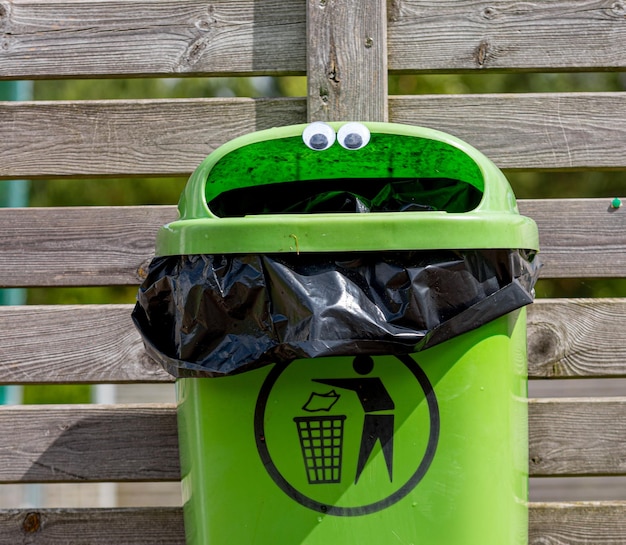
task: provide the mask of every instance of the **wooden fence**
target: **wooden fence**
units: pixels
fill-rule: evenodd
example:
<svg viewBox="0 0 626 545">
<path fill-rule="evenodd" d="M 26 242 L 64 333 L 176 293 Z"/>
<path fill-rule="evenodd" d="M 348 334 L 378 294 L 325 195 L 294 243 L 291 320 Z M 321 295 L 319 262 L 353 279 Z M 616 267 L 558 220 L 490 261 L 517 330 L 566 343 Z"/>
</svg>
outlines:
<svg viewBox="0 0 626 545">
<path fill-rule="evenodd" d="M 532 2 L 453 0 L 214 0 L 210 3 L 197 0 L 0 0 L 0 79 L 292 75 L 307 75 L 307 98 L 205 98 L 170 100 L 0 102 L 0 178 L 108 177 L 186 175 L 220 143 L 255 130 L 313 120 L 387 121 L 428 126 L 450 132 L 478 147 L 504 169 L 595 171 L 626 168 L 626 92 L 387 96 L 387 74 L 505 71 L 622 71 L 626 69 L 626 3 L 622 0 L 540 0 Z M 0 482 L 8 483 L 178 481 L 175 406 L 167 404 L 138 405 L 20 406 L 0 408 Z M 0 287 L 136 285 L 145 277 L 157 228 L 177 216 L 173 206 L 0 209 Z M 7 384 L 170 382 L 170 378 L 147 358 L 131 322 L 129 305 L 0 307 L 0 382 Z M 536 301 L 529 311 L 529 352 L 531 380 L 626 378 L 626 298 L 590 300 L 558 299 Z M 626 477 L 626 396 L 540 399 L 530 402 L 530 472 L 533 477 Z M 626 210 L 610 208 L 610 199 L 521 200 L 521 211 L 538 221 L 545 278 L 609 278 L 626 276 Z M 136 508 L 122 509 L 9 509 L 0 511 L 0 543 L 62 544 L 79 535 L 81 543 L 127 545 L 184 543 L 181 508 Z M 626 544 L 626 500 L 531 503 L 530 542 L 534 545 Z"/>
</svg>

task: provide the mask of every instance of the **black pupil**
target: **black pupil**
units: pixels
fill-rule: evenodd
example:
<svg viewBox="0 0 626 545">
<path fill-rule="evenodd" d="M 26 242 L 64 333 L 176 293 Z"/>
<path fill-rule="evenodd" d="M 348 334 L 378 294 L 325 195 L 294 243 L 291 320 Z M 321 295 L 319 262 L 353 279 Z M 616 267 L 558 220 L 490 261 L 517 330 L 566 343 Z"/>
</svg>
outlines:
<svg viewBox="0 0 626 545">
<path fill-rule="evenodd" d="M 357 149 L 362 146 L 363 140 L 360 134 L 354 133 L 350 133 L 345 137 L 344 142 L 345 147 L 352 149 Z"/>
<path fill-rule="evenodd" d="M 325 149 L 328 145 L 328 138 L 324 134 L 320 133 L 316 133 L 311 137 L 310 142 L 310 146 L 314 149 L 320 150 Z"/>
</svg>

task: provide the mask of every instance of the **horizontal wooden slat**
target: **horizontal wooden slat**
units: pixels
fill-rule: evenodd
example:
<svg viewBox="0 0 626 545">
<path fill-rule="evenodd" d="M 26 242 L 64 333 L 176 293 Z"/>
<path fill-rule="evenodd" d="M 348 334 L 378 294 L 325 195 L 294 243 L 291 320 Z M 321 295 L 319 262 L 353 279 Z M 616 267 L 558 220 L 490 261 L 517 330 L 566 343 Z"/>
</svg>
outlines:
<svg viewBox="0 0 626 545">
<path fill-rule="evenodd" d="M 626 534 L 626 502 L 578 502 L 576 503 L 531 503 L 529 507 L 529 545 L 623 545 Z"/>
<path fill-rule="evenodd" d="M 12 406 L 0 408 L 0 482 L 52 482 L 178 480 L 180 475 L 175 405 Z M 534 476 L 559 475 L 626 475 L 626 398 L 584 399 L 574 400 L 532 400 L 529 407 L 530 451 L 530 473 Z"/>
<path fill-rule="evenodd" d="M 597 398 L 547 399 L 531 400 L 529 407 L 529 458 L 530 474 L 534 476 L 563 475 L 626 475 L 626 397 L 620 398 Z"/>
<path fill-rule="evenodd" d="M 540 257 L 544 265 L 540 274 L 541 278 L 610 277 L 626 277 L 626 208 L 611 209 L 611 198 L 606 199 L 576 199 L 520 200 L 519 204 L 520 212 L 534 219 L 537 223 L 540 241 Z"/>
<path fill-rule="evenodd" d="M 47 306 L 0 307 L 0 383 L 9 384 L 40 383 L 108 383 L 131 382 L 169 382 L 174 380 L 146 356 L 140 337 L 131 320 L 132 305 L 96 305 L 66 306 Z M 602 377 L 626 377 L 626 344 L 619 342 L 619 332 L 626 330 L 626 299 L 611 299 L 591 300 L 578 299 L 574 300 L 539 300 L 528 309 L 528 346 L 529 374 L 531 378 Z"/>
<path fill-rule="evenodd" d="M 70 0 L 51 3 L 38 0 L 15 0 L 1 2 L 0 21 L 0 78 L 65 77 L 115 75 L 145 75 L 302 74 L 305 70 L 305 3 L 301 1 L 266 0 L 262 9 L 252 0 L 216 0 L 209 5 L 199 0 L 90 1 Z M 502 0 L 487 3 L 474 0 L 444 0 L 434 3 L 428 0 L 399 0 L 390 3 L 388 10 L 388 41 L 390 70 L 397 72 L 469 70 L 493 69 L 500 70 L 579 70 L 623 69 L 626 65 L 626 56 L 622 47 L 626 34 L 623 4 L 619 2 L 551 0 L 537 3 L 515 4 Z"/>
<path fill-rule="evenodd" d="M 147 267 L 153 256 L 156 232 L 163 225 L 178 218 L 175 206 L 147 206 L 143 207 L 96 207 L 0 209 L 0 287 L 55 286 L 138 285 L 145 276 Z M 610 199 L 590 199 L 558 200 L 520 200 L 520 211 L 536 220 L 539 229 L 542 267 L 541 278 L 575 277 L 613 277 L 626 276 L 626 209 L 610 209 Z"/>
<path fill-rule="evenodd" d="M 591 299 L 539 300 L 529 307 L 528 318 L 528 343 L 529 375 L 534 378 L 596 377 L 613 377 L 626 376 L 626 347 L 620 342 L 621 332 L 626 330 L 626 299 Z"/>
<path fill-rule="evenodd" d="M 31 383 L 79 383 L 170 382 L 174 379 L 146 355 L 138 333 L 131 320 L 132 305 L 87 305 L 83 306 L 44 306 L 0 307 L 1 338 L 0 347 L 0 383 L 8 384 Z"/>
<path fill-rule="evenodd" d="M 626 93 L 565 93 L 527 94 L 430 95 L 394 97 L 389 103 L 389 119 L 400 123 L 429 126 L 456 135 L 481 150 L 501 168 L 520 169 L 594 169 L 626 167 L 626 158 L 622 144 L 626 138 L 626 113 L 622 105 L 626 97 Z"/>
<path fill-rule="evenodd" d="M 413 71 L 495 69 L 503 70 L 620 69 L 626 68 L 626 53 L 622 45 L 626 39 L 625 5 L 621 2 L 605 2 L 601 0 L 545 0 L 537 2 L 511 2 L 507 0 L 483 1 L 469 0 L 396 0 L 390 3 L 388 31 L 389 67 L 391 71 Z"/>
<path fill-rule="evenodd" d="M 175 405 L 163 404 L 159 405 L 116 405 L 7 406 L 0 408 L 0 482 L 73 482 L 96 481 L 159 481 L 180 479 Z"/>
<path fill-rule="evenodd" d="M 38 0 L 0 1 L 0 78 L 27 79 L 46 77 L 96 76 L 105 75 L 175 75 L 274 74 L 303 73 L 305 69 L 305 10 L 303 2 L 286 2 L 282 0 L 264 0 L 262 7 L 253 0 L 213 0 L 210 4 L 197 0 L 93 1 L 73 0 L 49 2 Z"/>
<path fill-rule="evenodd" d="M 28 286 L 57 286 L 123 284 L 139 284 L 145 275 L 150 261 L 154 254 L 154 243 L 157 230 L 162 225 L 177 218 L 176 207 L 151 207 L 116 207 L 0 209 L 0 223 L 4 229 L 0 244 L 0 283 L 3 287 Z"/>
<path fill-rule="evenodd" d="M 218 99 L 22 102 L 0 102 L 0 134 L 11 134 L 11 138 L 0 140 L 0 178 L 28 178 L 70 176 L 110 176 L 187 175 L 217 146 L 237 136 L 257 130 L 306 121 L 306 101 L 299 98 L 262 99 L 232 98 Z M 392 122 L 427 126 L 455 134 L 483 151 L 501 168 L 520 169 L 598 169 L 626 167 L 626 155 L 621 144 L 626 138 L 626 117 L 623 106 L 626 93 L 574 93 L 479 95 L 434 95 L 389 97 L 389 117 Z"/>
<path fill-rule="evenodd" d="M 16 509 L 0 511 L 0 545 L 14 545 L 30 538 L 39 545 L 67 545 L 67 536 L 81 536 L 81 543 L 96 545 L 185 545 L 182 508 L 164 508 L 90 509 Z M 623 545 L 626 532 L 626 502 L 582 502 L 578 503 L 530 503 L 529 508 L 529 545 Z"/>
<path fill-rule="evenodd" d="M 182 512 L 181 508 L 131 508 L 123 509 L 19 509 L 0 511 L 0 545 L 12 545 L 22 542 L 26 535 L 36 539 L 37 545 L 59 545 L 67 543 L 67 535 L 80 535 L 84 543 L 97 545 L 185 545 Z M 574 545 L 592 543 L 599 545 L 623 545 L 626 516 L 626 504 L 622 502 L 559 504 L 530 504 L 530 545 Z"/>
<path fill-rule="evenodd" d="M 202 99 L 168 100 L 48 102 L 0 102 L 0 134 L 10 134 L 11 138 L 0 140 L 0 178 L 29 178 L 62 176 L 187 175 L 217 146 L 235 137 L 249 132 L 306 121 L 305 99 L 267 99 L 233 98 L 229 99 Z"/>
<path fill-rule="evenodd" d="M 15 545 L 19 543 L 43 545 L 68 545 L 73 542 L 83 545 L 185 545 L 182 508 L 153 507 L 149 508 L 103 509 L 23 509 L 0 510 L 0 545 Z"/>
</svg>

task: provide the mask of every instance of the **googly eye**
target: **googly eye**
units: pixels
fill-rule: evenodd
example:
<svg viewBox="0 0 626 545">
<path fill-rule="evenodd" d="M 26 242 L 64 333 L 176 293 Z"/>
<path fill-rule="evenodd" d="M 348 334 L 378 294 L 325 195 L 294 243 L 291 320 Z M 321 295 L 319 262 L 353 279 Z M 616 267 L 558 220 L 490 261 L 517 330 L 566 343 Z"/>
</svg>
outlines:
<svg viewBox="0 0 626 545">
<path fill-rule="evenodd" d="M 311 149 L 319 151 L 326 150 L 335 142 L 336 136 L 334 129 L 328 124 L 321 122 L 314 122 L 306 127 L 302 136 L 304 143 Z"/>
<path fill-rule="evenodd" d="M 338 141 L 343 148 L 350 150 L 356 150 L 362 148 L 367 145 L 370 139 L 370 133 L 369 129 L 360 123 L 351 122 L 344 125 L 338 130 Z"/>
</svg>

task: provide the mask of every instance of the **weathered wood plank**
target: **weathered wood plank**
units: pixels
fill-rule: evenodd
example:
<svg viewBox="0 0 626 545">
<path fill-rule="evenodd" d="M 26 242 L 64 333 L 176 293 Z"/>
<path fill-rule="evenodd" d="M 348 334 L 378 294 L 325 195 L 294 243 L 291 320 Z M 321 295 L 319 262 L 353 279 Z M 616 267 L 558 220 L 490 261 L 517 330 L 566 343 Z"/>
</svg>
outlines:
<svg viewBox="0 0 626 545">
<path fill-rule="evenodd" d="M 266 0 L 261 4 L 252 0 L 214 0 L 209 4 L 200 0 L 154 0 L 136 1 L 98 0 L 94 1 L 72 0 L 53 2 L 34 0 L 5 0 L 0 3 L 0 78 L 23 79 L 35 78 L 116 75 L 166 75 L 282 74 L 305 73 L 305 10 L 302 2 L 286 2 L 282 0 Z"/>
<path fill-rule="evenodd" d="M 386 23 L 386 0 L 361 1 L 307 0 L 307 34 L 308 52 L 307 59 L 308 121 L 387 121 L 387 46 Z"/>
<path fill-rule="evenodd" d="M 30 510 L 22 509 L 0 511 L 0 545 L 11 545 L 22 541 L 25 534 L 36 534 L 38 545 L 55 545 L 66 544 L 66 535 L 79 535 L 91 545 L 160 545 L 184 545 L 184 534 L 181 508 L 136 508 L 130 509 L 45 509 Z M 604 503 L 599 502 L 574 504 L 530 504 L 530 545 L 573 545 L 591 543 L 602 545 L 618 545 L 623 543 L 624 525 L 626 518 L 626 506 L 621 502 Z"/>
<path fill-rule="evenodd" d="M 265 99 L 231 98 L 223 99 L 21 102 L 0 102 L 0 133 L 12 135 L 11 139 L 0 139 L 0 178 L 30 178 L 72 176 L 112 176 L 187 175 L 217 146 L 237 136 L 257 130 L 306 121 L 306 100 L 297 98 Z M 389 97 L 389 119 L 393 122 L 427 126 L 452 133 L 483 151 L 501 168 L 533 170 L 550 169 L 588 169 L 626 168 L 626 157 L 621 144 L 626 138 L 626 117 L 623 106 L 626 93 L 574 93 L 482 95 L 432 95 Z M 366 111 L 373 108 L 372 103 L 359 99 Z M 364 110 L 359 115 L 370 115 Z"/>
<path fill-rule="evenodd" d="M 69 0 L 51 3 L 37 0 L 3 0 L 0 15 L 0 78 L 65 77 L 115 75 L 176 75 L 273 74 L 304 73 L 306 64 L 305 23 L 306 6 L 304 1 L 265 0 L 261 5 L 251 0 L 216 0 L 209 6 L 200 0 L 91 1 Z M 515 5 L 503 0 L 486 3 L 473 0 L 393 0 L 388 15 L 389 68 L 396 72 L 470 70 L 531 70 L 622 69 L 626 67 L 624 10 L 621 2 L 553 0 Z"/>
<path fill-rule="evenodd" d="M 66 545 L 79 542 L 83 545 L 185 545 L 182 507 L 103 509 L 22 509 L 0 510 L 0 545 L 13 545 L 20 543 L 43 545 Z"/>
<path fill-rule="evenodd" d="M 531 70 L 622 69 L 626 67 L 626 53 L 622 45 L 626 40 L 625 8 L 622 2 L 605 2 L 601 0 L 546 0 L 522 3 L 499 0 L 487 2 L 475 0 L 391 0 L 388 25 L 390 70 L 400 72 L 470 70 Z"/>
<path fill-rule="evenodd" d="M 432 127 L 455 135 L 481 150 L 501 168 L 520 169 L 582 169 L 623 168 L 626 164 L 623 143 L 626 139 L 626 113 L 623 105 L 626 95 L 622 93 L 570 93 L 536 94 L 431 95 L 391 97 L 389 105 L 389 118 L 395 122 Z"/>
<path fill-rule="evenodd" d="M 146 268 L 153 255 L 156 232 L 162 225 L 176 219 L 177 213 L 174 206 L 146 206 L 142 207 L 97 207 L 0 209 L 0 287 L 103 285 L 117 284 L 136 285 L 145 277 Z M 519 202 L 521 212 L 537 220 L 540 236 L 541 258 L 544 265 L 541 271 L 541 278 L 576 277 L 626 277 L 626 209 L 610 209 L 610 199 L 579 199 L 573 200 L 525 200 Z"/>
<path fill-rule="evenodd" d="M 619 340 L 622 332 L 626 330 L 626 299 L 589 299 L 547 300 L 540 299 L 528 308 L 528 345 L 529 375 L 534 378 L 597 377 L 626 377 L 626 349 Z"/>
<path fill-rule="evenodd" d="M 175 405 L 117 405 L 7 406 L 0 408 L 0 460 L 0 482 L 74 482 L 97 481 L 151 481 L 178 480 L 180 476 Z"/>
<path fill-rule="evenodd" d="M 0 216 L 5 218 L 3 236 L 0 240 L 0 283 L 8 287 L 21 285 L 40 286 L 124 284 L 139 284 L 154 253 L 154 241 L 158 227 L 176 218 L 175 207 L 159 207 L 62 208 L 0 209 Z"/>
<path fill-rule="evenodd" d="M 529 507 L 529 545 L 623 545 L 626 534 L 626 502 L 581 502 L 579 503 L 531 503 Z"/>
<path fill-rule="evenodd" d="M 0 511 L 0 545 L 11 545 L 24 542 L 24 538 L 30 538 L 39 545 L 66 545 L 68 536 L 81 536 L 81 543 L 92 545 L 185 545 L 182 508 L 165 508 L 89 509 L 13 509 Z M 626 533 L 626 502 L 587 502 L 583 503 L 530 503 L 529 544 L 534 545 L 623 545 L 623 538 Z"/>
<path fill-rule="evenodd" d="M 11 134 L 11 139 L 0 139 L 0 178 L 29 178 L 62 176 L 187 175 L 213 150 L 226 141 L 246 133 L 278 126 L 306 122 L 305 101 L 301 99 L 266 99 L 232 98 L 222 99 L 111 101 L 0 102 L 0 134 Z"/>
<path fill-rule="evenodd" d="M 87 383 L 172 382 L 172 378 L 146 356 L 140 337 L 131 320 L 132 305 L 92 305 L 70 306 L 53 306 L 0 307 L 0 329 L 2 336 L 0 347 L 0 383 L 7 384 L 42 383 Z M 605 377 L 626 377 L 626 344 L 617 341 L 620 332 L 626 330 L 626 299 L 582 300 L 539 300 L 528 309 L 528 346 L 529 374 L 530 378 Z"/>
<path fill-rule="evenodd" d="M 541 271 L 541 278 L 593 277 L 626 277 L 626 209 L 622 208 L 615 209 L 611 207 L 611 198 L 605 199 L 582 199 L 520 200 L 519 204 L 520 212 L 533 218 L 537 222 L 540 240 L 541 257 L 544 265 Z"/>
<path fill-rule="evenodd" d="M 118 405 L 13 406 L 0 408 L 0 482 L 58 482 L 176 480 L 180 477 L 175 405 Z M 530 445 L 530 473 L 534 476 L 561 475 L 626 475 L 626 398 L 581 399 L 574 400 L 531 400 L 529 411 Z"/>
<path fill-rule="evenodd" d="M 113 383 L 136 382 L 170 382 L 174 379 L 146 355 L 138 333 L 131 320 L 132 305 L 87 305 L 77 306 L 52 305 L 44 306 L 0 307 L 0 320 L 2 335 L 0 346 L 0 383 L 9 384 L 32 383 Z"/>
<path fill-rule="evenodd" d="M 626 475 L 626 397 L 614 398 L 532 399 L 529 405 L 529 458 L 530 474 L 534 476 L 565 475 Z"/>
</svg>

